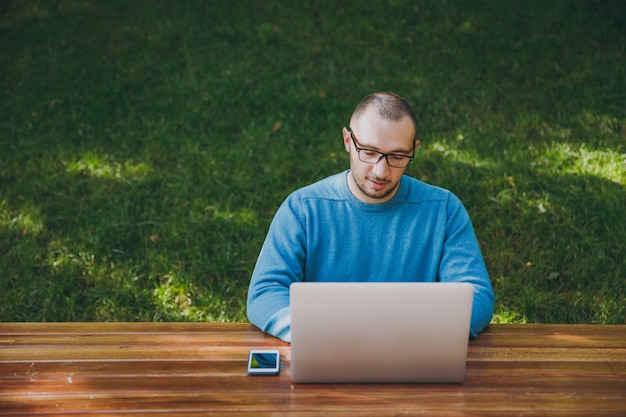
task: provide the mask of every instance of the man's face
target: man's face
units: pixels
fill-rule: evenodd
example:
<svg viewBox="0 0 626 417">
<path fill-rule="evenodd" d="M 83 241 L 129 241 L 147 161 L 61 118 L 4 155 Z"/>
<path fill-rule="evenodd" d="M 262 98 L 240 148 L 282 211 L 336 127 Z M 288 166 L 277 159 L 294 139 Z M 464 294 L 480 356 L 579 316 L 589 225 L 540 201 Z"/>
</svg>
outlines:
<svg viewBox="0 0 626 417">
<path fill-rule="evenodd" d="M 412 156 L 420 142 L 414 140 L 415 129 L 410 118 L 405 117 L 398 121 L 382 119 L 375 108 L 370 107 L 358 118 L 351 121 L 351 127 L 358 147 L 364 149 L 360 152 L 371 150 L 394 154 Z M 394 196 L 399 186 L 401 178 L 406 168 L 397 168 L 389 166 L 385 157 L 375 164 L 369 164 L 361 161 L 349 131 L 343 128 L 344 147 L 350 154 L 350 171 L 348 175 L 348 184 L 351 191 L 358 199 L 366 203 L 375 204 L 386 202 Z"/>
</svg>

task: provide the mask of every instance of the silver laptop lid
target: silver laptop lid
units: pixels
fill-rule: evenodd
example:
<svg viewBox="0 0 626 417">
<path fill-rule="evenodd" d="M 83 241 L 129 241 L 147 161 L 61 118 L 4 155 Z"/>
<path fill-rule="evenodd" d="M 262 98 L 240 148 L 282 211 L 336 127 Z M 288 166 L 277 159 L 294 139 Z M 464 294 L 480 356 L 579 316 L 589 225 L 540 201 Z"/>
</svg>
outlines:
<svg viewBox="0 0 626 417">
<path fill-rule="evenodd" d="M 291 377 L 294 382 L 361 382 L 384 383 L 419 382 L 462 382 L 464 378 L 473 298 L 473 286 L 468 283 L 295 283 L 290 286 L 292 331 L 291 354 Z"/>
</svg>

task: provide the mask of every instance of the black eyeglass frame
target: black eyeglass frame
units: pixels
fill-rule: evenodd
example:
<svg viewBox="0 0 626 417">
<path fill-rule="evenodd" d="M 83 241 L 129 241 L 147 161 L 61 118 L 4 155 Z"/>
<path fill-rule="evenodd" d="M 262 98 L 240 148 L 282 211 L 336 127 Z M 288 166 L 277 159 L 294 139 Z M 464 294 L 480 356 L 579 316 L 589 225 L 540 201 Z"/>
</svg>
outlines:
<svg viewBox="0 0 626 417">
<path fill-rule="evenodd" d="M 367 148 L 363 148 L 358 145 L 356 138 L 356 136 L 349 125 L 347 128 L 356 150 L 360 161 L 368 164 L 377 165 L 384 157 L 389 167 L 397 168 L 406 168 L 415 157 L 415 146 L 414 144 L 412 156 L 393 153 L 385 153 L 375 150 Z M 361 157 L 360 151 L 362 150 L 379 154 L 380 156 L 375 162 L 371 161 L 364 161 Z M 389 160 L 389 156 L 404 158 L 408 158 L 408 162 L 404 166 L 399 166 L 392 164 Z"/>
</svg>

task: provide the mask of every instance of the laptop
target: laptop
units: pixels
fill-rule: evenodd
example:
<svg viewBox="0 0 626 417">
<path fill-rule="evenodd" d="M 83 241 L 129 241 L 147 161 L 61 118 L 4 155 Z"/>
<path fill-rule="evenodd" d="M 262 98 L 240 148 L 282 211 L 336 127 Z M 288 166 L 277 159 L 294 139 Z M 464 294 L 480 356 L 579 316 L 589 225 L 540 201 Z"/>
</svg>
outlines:
<svg viewBox="0 0 626 417">
<path fill-rule="evenodd" d="M 291 325 L 291 380 L 300 383 L 459 383 L 464 381 L 474 289 L 470 283 L 342 282 L 298 282 L 290 286 Z"/>
</svg>

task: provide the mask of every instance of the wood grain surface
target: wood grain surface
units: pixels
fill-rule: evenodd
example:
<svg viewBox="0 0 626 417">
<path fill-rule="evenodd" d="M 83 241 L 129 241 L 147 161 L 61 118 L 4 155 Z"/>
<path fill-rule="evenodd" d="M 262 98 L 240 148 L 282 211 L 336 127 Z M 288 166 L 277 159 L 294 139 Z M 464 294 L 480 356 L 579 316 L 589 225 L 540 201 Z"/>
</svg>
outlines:
<svg viewBox="0 0 626 417">
<path fill-rule="evenodd" d="M 458 384 L 293 384 L 290 378 L 290 346 L 244 323 L 0 323 L 0 416 L 39 415 L 67 415 L 198 416 L 215 415 L 238 416 L 290 415 L 299 416 L 388 416 L 395 415 L 469 416 L 626 416 L 626 326 L 576 325 L 494 325 L 470 342 L 465 383 Z M 282 352 L 282 368 L 279 376 L 247 376 L 246 363 L 249 349 L 276 348 Z"/>
</svg>

